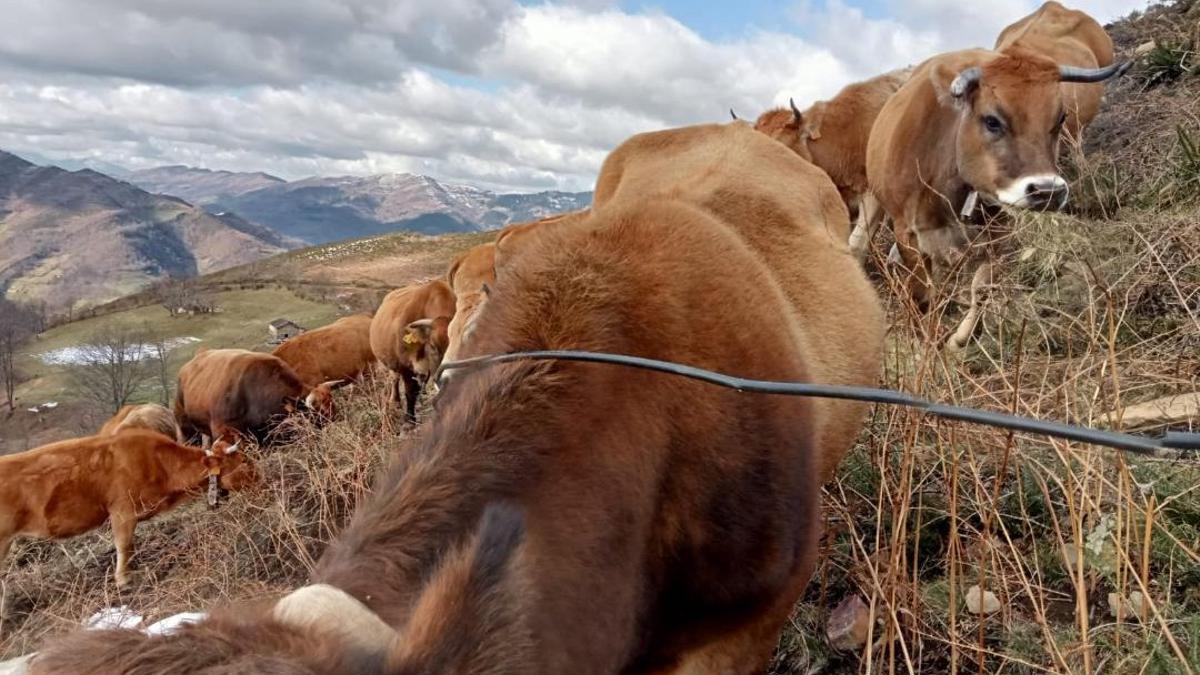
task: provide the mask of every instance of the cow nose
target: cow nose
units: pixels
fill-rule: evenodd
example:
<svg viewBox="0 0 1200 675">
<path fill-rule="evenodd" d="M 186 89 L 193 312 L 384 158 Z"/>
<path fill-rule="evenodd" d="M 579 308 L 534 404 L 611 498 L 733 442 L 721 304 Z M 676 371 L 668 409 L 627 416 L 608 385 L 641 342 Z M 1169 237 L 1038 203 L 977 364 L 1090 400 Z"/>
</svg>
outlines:
<svg viewBox="0 0 1200 675">
<path fill-rule="evenodd" d="M 1069 193 L 1067 182 L 1059 176 L 1048 176 L 1027 182 L 1025 189 L 1025 197 L 1030 208 L 1042 210 L 1059 210 L 1066 206 Z"/>
</svg>

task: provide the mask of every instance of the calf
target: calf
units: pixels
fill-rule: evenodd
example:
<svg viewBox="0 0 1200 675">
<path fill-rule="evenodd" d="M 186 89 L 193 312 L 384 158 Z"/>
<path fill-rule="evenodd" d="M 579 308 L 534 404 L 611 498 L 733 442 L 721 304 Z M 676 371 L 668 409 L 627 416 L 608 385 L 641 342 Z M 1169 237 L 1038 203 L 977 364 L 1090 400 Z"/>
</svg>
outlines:
<svg viewBox="0 0 1200 675">
<path fill-rule="evenodd" d="M 182 434 L 173 413 L 163 406 L 156 404 L 132 404 L 124 406 L 109 420 L 102 427 L 98 433 L 102 436 L 114 435 L 125 429 L 136 428 L 158 432 L 179 442 L 183 442 Z"/>
<path fill-rule="evenodd" d="M 205 450 L 178 443 L 158 433 L 139 429 L 125 429 L 113 435 L 100 435 L 52 443 L 23 453 L 0 457 L 0 563 L 8 552 L 15 535 L 61 539 L 83 534 L 110 521 L 117 554 L 115 581 L 122 586 L 128 583 L 127 567 L 134 550 L 134 532 L 136 524 L 170 509 L 183 500 L 201 494 L 211 475 L 217 477 L 221 488 L 237 491 L 256 480 L 256 473 L 234 444 L 223 450 Z"/>
<path fill-rule="evenodd" d="M 367 315 L 355 315 L 342 318 L 328 325 L 302 333 L 289 339 L 274 349 L 272 353 L 288 364 L 308 387 L 316 387 L 325 382 L 347 383 L 356 380 L 377 361 L 370 344 L 370 329 L 372 318 Z"/>
<path fill-rule="evenodd" d="M 47 648 L 33 667 L 35 673 L 213 672 L 399 673 L 573 673 L 583 675 L 672 672 L 745 674 L 762 672 L 816 561 L 819 521 L 818 438 L 822 413 L 811 399 L 753 396 L 659 373 L 598 364 L 517 362 L 459 376 L 443 393 L 438 416 L 416 446 L 405 452 L 317 564 L 310 585 L 273 603 L 221 610 L 165 639 L 128 631 L 87 631 Z M 497 281 L 465 356 L 543 349 L 594 349 L 661 358 L 752 377 L 810 380 L 817 360 L 804 346 L 793 308 L 773 269 L 720 219 L 688 202 L 665 198 L 611 202 L 577 227 L 557 228 L 518 253 Z M 851 259 L 832 246 L 814 249 L 807 263 L 832 255 Z M 712 274 L 714 259 L 737 273 Z"/>
<path fill-rule="evenodd" d="M 912 72 L 910 68 L 890 72 L 865 81 L 847 85 L 832 99 L 815 103 L 802 112 L 792 103 L 790 108 L 777 108 L 763 113 L 754 124 L 755 129 L 782 143 L 827 173 L 837 188 L 850 213 L 850 218 L 857 223 L 850 237 L 851 250 L 862 260 L 872 235 L 885 215 L 868 189 L 866 166 L 867 143 L 873 123 L 886 102 L 908 79 Z"/>
<path fill-rule="evenodd" d="M 424 383 L 438 368 L 448 344 L 448 327 L 455 310 L 455 297 L 449 286 L 442 280 L 432 280 L 392 291 L 386 296 L 375 314 L 370 327 L 370 345 L 378 360 L 396 375 L 391 394 L 393 402 L 399 404 L 403 385 L 406 423 L 415 423 L 417 400 Z"/>
<path fill-rule="evenodd" d="M 186 438 L 210 434 L 214 441 L 229 443 L 247 434 L 263 442 L 275 423 L 284 416 L 299 411 L 312 411 L 321 419 L 331 419 L 336 413 L 331 390 L 338 382 L 327 382 L 314 387 L 307 385 L 288 364 L 274 355 L 238 349 L 202 349 L 179 371 L 174 413 Z"/>
</svg>

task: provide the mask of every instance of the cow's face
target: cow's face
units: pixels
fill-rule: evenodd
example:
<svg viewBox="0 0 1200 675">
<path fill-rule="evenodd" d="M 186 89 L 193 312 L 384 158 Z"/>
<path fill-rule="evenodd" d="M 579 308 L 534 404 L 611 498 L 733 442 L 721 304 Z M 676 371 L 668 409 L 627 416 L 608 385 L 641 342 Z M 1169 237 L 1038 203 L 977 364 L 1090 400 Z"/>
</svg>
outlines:
<svg viewBox="0 0 1200 675">
<path fill-rule="evenodd" d="M 406 351 L 412 355 L 411 363 L 414 371 L 423 378 L 427 378 L 434 374 L 440 366 L 450 341 L 448 332 L 451 321 L 450 317 L 442 316 L 431 319 L 424 319 L 412 322 L 406 326 L 403 341 Z"/>
<path fill-rule="evenodd" d="M 1058 173 L 1057 160 L 1060 134 L 1066 117 L 1061 92 L 1059 67 L 1051 61 L 1025 51 L 1000 56 L 982 66 L 951 73 L 945 66 L 933 69 L 934 82 L 946 101 L 958 109 L 956 160 L 960 177 L 974 189 L 991 201 L 1020 208 L 1057 210 L 1065 206 L 1068 195 L 1067 181 Z"/>
<path fill-rule="evenodd" d="M 304 405 L 306 409 L 312 412 L 322 419 L 328 420 L 334 418 L 336 414 L 336 408 L 333 395 L 333 390 L 343 383 L 342 379 L 323 383 L 312 389 L 306 396 L 304 400 Z"/>
<path fill-rule="evenodd" d="M 254 465 L 245 459 L 245 454 L 241 449 L 241 442 L 231 444 L 223 439 L 219 439 L 206 451 L 203 461 L 209 475 L 217 477 L 220 488 L 225 491 L 235 491 L 247 488 L 259 481 L 259 475 Z"/>
</svg>

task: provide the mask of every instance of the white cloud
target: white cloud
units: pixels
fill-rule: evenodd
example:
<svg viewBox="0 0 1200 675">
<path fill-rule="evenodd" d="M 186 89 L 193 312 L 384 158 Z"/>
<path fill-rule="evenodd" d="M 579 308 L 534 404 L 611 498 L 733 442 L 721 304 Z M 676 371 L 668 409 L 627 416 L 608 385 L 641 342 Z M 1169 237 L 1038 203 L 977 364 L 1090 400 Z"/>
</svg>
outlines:
<svg viewBox="0 0 1200 675">
<path fill-rule="evenodd" d="M 634 132 L 704 121 L 723 121 L 731 105 L 745 117 L 794 96 L 801 105 L 834 93 L 845 83 L 923 59 L 937 51 L 989 42 L 1001 27 L 1034 8 L 1027 0 L 963 3 L 956 0 L 884 0 L 885 17 L 867 15 L 844 0 L 812 0 L 795 5 L 793 25 L 713 41 L 662 12 L 629 13 L 607 0 L 521 6 L 510 0 L 212 0 L 197 2 L 152 0 L 7 0 L 5 23 L 22 28 L 0 32 L 0 147 L 58 157 L 94 157 L 138 168 L 166 163 L 270 172 L 292 178 L 314 174 L 415 171 L 447 180 L 518 189 L 588 189 L 606 152 Z M 1101 0 L 1082 4 L 1106 20 L 1144 4 L 1137 0 Z"/>
</svg>

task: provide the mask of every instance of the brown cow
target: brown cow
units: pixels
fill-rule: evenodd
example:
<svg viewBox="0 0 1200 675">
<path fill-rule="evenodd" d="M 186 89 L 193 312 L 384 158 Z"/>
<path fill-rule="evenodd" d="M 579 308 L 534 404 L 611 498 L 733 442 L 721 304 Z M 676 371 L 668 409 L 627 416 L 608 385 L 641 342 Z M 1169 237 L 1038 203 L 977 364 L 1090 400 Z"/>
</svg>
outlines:
<svg viewBox="0 0 1200 675">
<path fill-rule="evenodd" d="M 890 72 L 865 81 L 847 85 L 832 100 L 816 102 L 802 113 L 792 101 L 790 108 L 778 108 L 764 112 L 755 123 L 754 128 L 782 143 L 827 173 L 838 189 L 855 225 L 850 238 L 851 249 L 861 260 L 865 254 L 867 245 L 884 215 L 868 189 L 866 170 L 867 143 L 873 123 L 886 102 L 907 80 L 913 70 L 909 68 Z"/>
<path fill-rule="evenodd" d="M 392 291 L 386 296 L 375 314 L 370 327 L 370 344 L 378 360 L 396 375 L 391 394 L 393 402 L 399 404 L 402 385 L 405 404 L 405 418 L 407 423 L 415 423 L 417 400 L 425 382 L 438 368 L 449 341 L 447 330 L 455 311 L 455 297 L 449 286 L 441 280 L 436 279 Z"/>
<path fill-rule="evenodd" d="M 115 577 L 120 586 L 128 583 L 127 567 L 134 550 L 134 531 L 137 523 L 169 510 L 182 500 L 201 494 L 210 476 L 219 476 L 219 485 L 228 490 L 241 489 L 256 480 L 256 474 L 235 445 L 224 451 L 184 446 L 154 431 L 127 429 L 113 435 L 100 435 L 57 442 L 21 453 L 0 457 L 0 563 L 17 535 L 59 539 L 81 535 L 110 521 L 117 554 Z"/>
<path fill-rule="evenodd" d="M 325 382 L 338 381 L 345 383 L 358 379 L 376 360 L 370 341 L 370 328 L 373 317 L 366 315 L 355 315 L 341 318 L 330 324 L 292 337 L 274 349 L 272 353 L 287 363 L 308 386 L 315 387 Z"/>
<path fill-rule="evenodd" d="M 1067 8 L 1055 1 L 1051 0 L 1034 12 L 1004 29 L 996 40 L 995 51 L 1004 51 L 1014 47 L 1023 48 L 1042 55 L 1059 64 L 1093 69 L 1110 66 L 1114 61 L 1114 46 L 1111 38 L 1097 21 L 1084 12 Z M 1062 84 L 1063 101 L 1068 117 L 1064 129 L 1070 138 L 1080 141 L 1082 131 L 1097 115 L 1104 92 L 1103 84 Z"/>
<path fill-rule="evenodd" d="M 745 674 L 762 672 L 815 563 L 819 528 L 818 411 L 813 399 L 758 397 L 671 376 L 608 365 L 526 362 L 464 374 L 447 388 L 429 433 L 405 453 L 318 562 L 309 585 L 272 604 L 220 610 L 164 639 L 129 631 L 85 631 L 47 648 L 33 666 L 34 673 L 201 672 L 419 674 L 477 673 L 606 675 L 672 672 Z M 690 203 L 666 198 L 611 202 L 578 227 L 555 228 L 520 252 L 497 282 L 467 353 L 480 354 L 555 348 L 597 349 L 668 359 L 752 377 L 810 380 L 817 359 L 806 350 L 778 275 L 726 223 Z M 831 245 L 810 251 L 809 264 L 834 255 L 859 274 L 850 256 Z M 713 261 L 721 261 L 736 273 L 713 274 Z"/>
<path fill-rule="evenodd" d="M 163 406 L 156 404 L 131 404 L 122 407 L 114 416 L 103 425 L 98 434 L 102 436 L 114 435 L 125 429 L 136 428 L 158 432 L 179 442 L 183 442 L 182 434 L 173 413 Z"/>
<path fill-rule="evenodd" d="M 455 360 L 463 342 L 472 335 L 475 319 L 487 298 L 489 285 L 494 283 L 497 273 L 509 257 L 547 225 L 557 225 L 575 222 L 585 217 L 589 210 L 584 209 L 508 226 L 501 230 L 494 241 L 474 247 L 451 263 L 446 277 L 456 297 L 456 307 L 454 317 L 449 326 L 449 343 L 443 359 L 450 361 Z M 443 371 L 440 376 L 443 381 L 449 381 L 454 371 Z"/>
<path fill-rule="evenodd" d="M 827 174 L 745 124 L 698 126 L 636 135 L 612 152 L 603 165 L 596 186 L 593 209 L 603 209 L 609 201 L 637 196 L 652 200 L 672 196 L 696 205 L 715 215 L 761 256 L 782 286 L 793 307 L 792 313 L 776 320 L 802 322 L 799 332 L 810 359 L 809 368 L 813 382 L 847 385 L 873 385 L 878 381 L 885 325 L 878 297 L 847 245 L 849 225 L 847 210 Z M 820 476 L 827 481 L 859 432 L 866 404 L 824 399 L 816 402 L 820 420 Z M 739 273 L 719 258 L 705 263 L 713 274 Z M 723 311 L 726 303 L 719 303 L 712 311 Z M 804 317 L 822 317 L 818 322 Z"/>
<path fill-rule="evenodd" d="M 1069 187 L 1056 168 L 1060 131 L 1066 118 L 1060 82 L 1102 82 L 1123 70 L 1120 65 L 1094 70 L 1060 66 L 1040 55 L 1014 47 L 1005 52 L 970 50 L 939 55 L 920 65 L 906 84 L 888 101 L 873 127 L 868 146 L 868 177 L 871 189 L 893 221 L 899 253 L 910 274 L 908 289 L 919 306 L 927 307 L 930 300 L 930 272 L 934 262 L 956 263 L 969 244 L 959 213 L 974 210 L 971 203 L 978 197 L 985 203 L 1032 209 L 1059 209 L 1066 203 Z M 989 265 L 979 267 L 972 286 L 975 291 L 991 277 Z M 950 345 L 960 347 L 960 331 Z"/>
<path fill-rule="evenodd" d="M 306 384 L 288 364 L 274 355 L 238 349 L 202 349 L 179 370 L 174 412 L 186 438 L 194 438 L 198 435 L 211 434 L 214 441 L 230 443 L 247 434 L 262 442 L 278 418 L 291 413 L 305 410 L 314 412 L 322 419 L 331 419 L 336 413 L 331 389 L 338 383 L 329 382 L 313 387 Z"/>
</svg>

